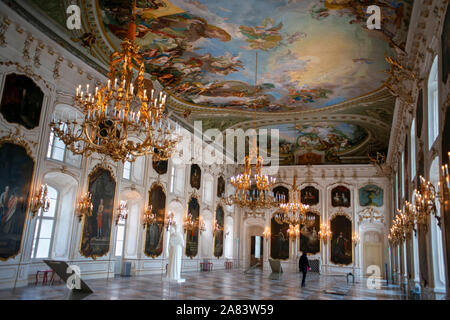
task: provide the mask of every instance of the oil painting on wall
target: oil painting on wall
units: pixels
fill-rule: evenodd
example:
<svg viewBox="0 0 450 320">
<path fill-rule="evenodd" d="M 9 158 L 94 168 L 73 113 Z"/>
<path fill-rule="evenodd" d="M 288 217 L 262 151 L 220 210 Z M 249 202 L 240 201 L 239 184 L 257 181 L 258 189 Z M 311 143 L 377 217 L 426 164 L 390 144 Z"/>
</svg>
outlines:
<svg viewBox="0 0 450 320">
<path fill-rule="evenodd" d="M 225 196 L 225 180 L 221 175 L 218 179 L 217 186 L 217 197 L 220 197 Z"/>
<path fill-rule="evenodd" d="M 218 228 L 218 229 L 214 231 L 214 256 L 218 258 L 219 258 L 223 255 L 224 237 L 224 212 L 223 208 L 220 204 L 216 210 L 215 217 Z"/>
<path fill-rule="evenodd" d="M 359 197 L 360 205 L 363 206 L 374 206 L 379 207 L 383 206 L 383 189 L 375 185 L 369 184 L 359 189 Z"/>
<path fill-rule="evenodd" d="M 146 225 L 145 236 L 145 243 L 144 252 L 146 256 L 155 257 L 160 256 L 163 250 L 164 236 L 165 207 L 166 205 L 166 196 L 164 190 L 162 186 L 158 184 L 154 184 L 149 192 L 149 206 L 151 204 L 152 212 L 156 217 L 156 222 L 150 225 Z"/>
<path fill-rule="evenodd" d="M 301 252 L 305 252 L 308 254 L 315 254 L 320 252 L 320 241 L 318 235 L 319 230 L 320 232 L 320 215 L 316 213 L 312 212 L 307 212 L 306 215 L 314 218 L 312 225 L 300 225 L 300 240 L 299 244 Z"/>
<path fill-rule="evenodd" d="M 332 206 L 335 207 L 350 207 L 351 203 L 350 202 L 350 190 L 344 186 L 338 186 L 334 188 L 333 188 L 331 192 L 331 198 Z"/>
<path fill-rule="evenodd" d="M 190 175 L 190 183 L 191 187 L 199 190 L 200 189 L 201 179 L 201 171 L 200 167 L 196 164 L 192 164 L 191 166 Z"/>
<path fill-rule="evenodd" d="M 185 247 L 186 256 L 192 258 L 196 256 L 198 252 L 198 248 L 199 230 L 197 225 L 191 230 L 187 230 L 186 235 L 186 249 Z M 200 217 L 200 208 L 199 203 L 197 198 L 193 197 L 192 196 L 188 204 L 188 215 L 191 214 L 193 221 L 197 221 Z"/>
<path fill-rule="evenodd" d="M 406 37 L 412 5 L 410 1 L 394 0 L 391 4 L 383 6 L 383 15 L 390 18 L 383 20 L 383 30 L 368 30 L 366 24 L 365 3 L 357 0 L 337 1 L 331 0 L 277 1 L 248 0 L 244 1 L 203 0 L 192 1 L 176 0 L 159 0 L 155 1 L 137 1 L 137 42 L 145 59 L 146 71 L 155 77 L 168 90 L 183 101 L 204 107 L 246 110 L 255 103 L 260 111 L 270 112 L 314 109 L 328 106 L 351 99 L 379 88 L 388 76 L 382 72 L 389 68 L 384 59 L 384 54 L 393 55 L 393 50 L 389 45 L 392 41 L 403 48 Z M 130 14 L 130 1 L 115 1 L 99 0 L 99 20 L 103 22 L 105 31 L 112 44 L 118 47 L 121 39 L 125 38 Z M 256 49 L 260 52 L 259 71 L 263 80 L 259 83 L 256 98 L 253 93 L 253 82 Z M 331 74 L 327 71 L 339 61 L 339 67 Z"/>
<path fill-rule="evenodd" d="M 35 84 L 33 80 L 23 75 L 19 75 L 14 73 L 6 76 L 2 100 L 0 106 L 0 112 L 7 121 L 11 123 L 16 123 L 21 125 L 28 129 L 33 129 L 39 125 L 40 117 L 44 94 L 39 87 Z"/>
<path fill-rule="evenodd" d="M 152 161 L 152 166 L 153 168 L 159 175 L 166 174 L 168 169 L 168 160 L 162 160 L 158 161 Z"/>
<path fill-rule="evenodd" d="M 272 217 L 271 222 L 271 234 L 270 251 L 270 255 L 272 259 L 277 259 L 284 260 L 289 259 L 289 241 L 290 243 L 288 232 L 289 224 L 285 223 L 280 224 L 276 221 L 274 217 Z"/>
<path fill-rule="evenodd" d="M 312 186 L 307 186 L 301 190 L 301 202 L 304 204 L 311 205 L 315 205 L 319 203 L 319 190 Z"/>
<path fill-rule="evenodd" d="M 91 216 L 85 216 L 83 224 L 80 249 L 80 253 L 86 257 L 97 258 L 105 255 L 109 252 L 110 246 L 111 229 L 113 218 L 114 202 L 116 183 L 110 171 L 103 168 L 95 168 L 89 176 L 88 191 L 92 196 L 93 210 Z"/>
<path fill-rule="evenodd" d="M 351 220 L 344 215 L 335 215 L 331 220 L 330 224 L 330 228 L 332 233 L 331 246 L 331 260 L 334 264 L 341 265 L 348 265 L 352 263 L 352 225 Z"/>
<path fill-rule="evenodd" d="M 15 256 L 19 253 L 27 214 L 27 209 L 34 169 L 34 161 L 27 153 L 25 148 L 15 144 L 5 142 L 0 144 L 0 241 L 0 260 L 6 260 Z"/>
</svg>

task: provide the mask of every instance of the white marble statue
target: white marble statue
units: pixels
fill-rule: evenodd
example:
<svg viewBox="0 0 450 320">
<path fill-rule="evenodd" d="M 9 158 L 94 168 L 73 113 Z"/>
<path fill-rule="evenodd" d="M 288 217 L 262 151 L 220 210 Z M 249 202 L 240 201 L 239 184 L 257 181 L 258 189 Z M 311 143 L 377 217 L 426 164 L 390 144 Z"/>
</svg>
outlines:
<svg viewBox="0 0 450 320">
<path fill-rule="evenodd" d="M 185 243 L 183 233 L 181 230 L 181 225 L 176 225 L 175 227 L 171 227 L 170 233 L 169 246 L 169 256 L 168 269 L 167 276 L 168 280 L 174 280 L 179 282 L 183 282 L 186 280 L 180 278 L 181 272 L 181 266 L 183 250 Z"/>
</svg>

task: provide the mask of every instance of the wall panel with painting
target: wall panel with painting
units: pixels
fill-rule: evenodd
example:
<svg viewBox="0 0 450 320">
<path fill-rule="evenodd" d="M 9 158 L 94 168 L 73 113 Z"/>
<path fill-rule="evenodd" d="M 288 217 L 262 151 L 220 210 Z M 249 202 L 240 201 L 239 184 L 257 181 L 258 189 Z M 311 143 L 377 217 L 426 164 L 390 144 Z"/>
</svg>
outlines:
<svg viewBox="0 0 450 320">
<path fill-rule="evenodd" d="M 27 129 L 32 129 L 39 126 L 40 118 L 44 95 L 41 89 L 35 83 L 32 79 L 24 75 L 23 75 L 13 73 L 6 76 L 2 99 L 0 105 L 0 112 L 7 122 L 19 124 Z"/>
<path fill-rule="evenodd" d="M 214 256 L 218 258 L 219 258 L 223 255 L 224 239 L 224 211 L 222 206 L 218 205 L 216 209 L 215 216 L 215 222 L 217 226 L 217 230 L 214 231 L 214 240 L 213 238 L 214 246 Z"/>
<path fill-rule="evenodd" d="M 351 195 L 350 191 L 347 187 L 343 186 L 338 186 L 334 188 L 333 188 L 331 192 L 331 203 L 333 207 L 350 207 L 351 205 Z"/>
<path fill-rule="evenodd" d="M 185 240 L 186 245 L 185 252 L 186 256 L 192 258 L 196 256 L 198 252 L 199 229 L 196 224 L 193 229 L 186 231 L 186 242 Z M 200 217 L 200 208 L 198 198 L 191 196 L 188 205 L 188 210 L 187 214 L 192 216 L 192 221 L 199 221 Z"/>
<path fill-rule="evenodd" d="M 80 252 L 83 256 L 95 259 L 105 255 L 110 251 L 110 243 L 112 223 L 114 214 L 114 203 L 116 183 L 110 170 L 101 167 L 97 167 L 89 174 L 88 191 L 92 196 L 93 210 L 91 216 L 85 216 L 83 223 L 80 247 Z"/>
<path fill-rule="evenodd" d="M 319 230 L 320 232 L 320 214 L 317 212 L 309 211 L 305 214 L 313 219 L 309 220 L 312 221 L 311 224 L 303 225 L 303 223 L 300 227 L 300 233 L 299 250 L 306 253 L 311 255 L 316 254 L 320 252 L 320 241 L 318 235 Z"/>
<path fill-rule="evenodd" d="M 144 251 L 145 255 L 153 258 L 157 257 L 161 255 L 163 250 L 164 236 L 165 206 L 166 208 L 166 195 L 163 187 L 160 183 L 155 182 L 152 186 L 149 192 L 149 207 L 151 204 L 151 209 L 152 213 L 156 216 L 156 221 L 152 224 L 146 226 L 145 233 L 145 242 Z"/>
<path fill-rule="evenodd" d="M 0 260 L 4 261 L 12 258 L 20 253 L 23 235 L 27 214 L 34 169 L 34 161 L 27 150 L 28 148 L 4 140 L 0 142 L 0 246 Z"/>
<path fill-rule="evenodd" d="M 352 243 L 352 223 L 350 219 L 344 214 L 335 214 L 330 220 L 330 228 L 332 233 L 331 242 L 331 254 L 330 261 L 337 265 L 347 265 L 351 264 L 353 260 Z"/>
<path fill-rule="evenodd" d="M 290 241 L 288 232 L 289 224 L 285 223 L 280 223 L 272 216 L 271 223 L 271 230 L 270 253 L 270 257 L 273 259 L 285 260 L 289 259 L 290 247 Z"/>
</svg>

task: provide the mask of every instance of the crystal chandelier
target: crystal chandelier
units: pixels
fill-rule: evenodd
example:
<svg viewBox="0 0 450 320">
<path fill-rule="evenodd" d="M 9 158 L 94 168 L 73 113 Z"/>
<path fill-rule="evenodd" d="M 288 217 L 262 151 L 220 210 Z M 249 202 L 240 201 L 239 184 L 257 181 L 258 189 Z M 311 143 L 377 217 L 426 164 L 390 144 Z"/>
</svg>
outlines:
<svg viewBox="0 0 450 320">
<path fill-rule="evenodd" d="M 128 35 L 121 44 L 121 52 L 116 52 L 112 54 L 109 67 L 108 80 L 107 84 L 91 92 L 88 83 L 84 92 L 81 84 L 76 90 L 75 104 L 81 108 L 84 118 L 80 124 L 77 120 L 54 120 L 49 124 L 57 137 L 62 140 L 72 153 L 88 156 L 94 152 L 108 156 L 115 161 L 135 161 L 137 157 L 149 154 L 153 156 L 153 161 L 166 160 L 171 157 L 180 138 L 171 128 L 167 114 L 164 114 L 166 100 L 166 96 L 163 92 L 155 93 L 153 89 L 149 92 L 145 89 L 144 76 L 145 67 L 143 58 L 139 52 L 139 48 L 134 41 L 136 29 L 135 4 L 129 26 Z M 135 66 L 138 66 L 137 76 L 133 82 Z M 131 138 L 142 138 L 142 142 L 135 142 Z"/>
<path fill-rule="evenodd" d="M 32 213 L 34 218 L 39 209 L 40 210 L 41 208 L 43 212 L 48 212 L 48 211 L 50 207 L 50 201 L 47 194 L 48 194 L 48 188 L 47 183 L 45 186 L 41 185 L 40 189 L 36 192 L 30 203 L 30 210 Z"/>
<path fill-rule="evenodd" d="M 260 209 L 266 209 L 276 207 L 280 204 L 275 198 L 274 195 L 270 190 L 274 185 L 277 179 L 262 173 L 263 161 L 263 157 L 259 155 L 256 137 L 256 92 L 258 60 L 258 56 L 256 52 L 255 85 L 254 126 L 255 135 L 253 138 L 253 147 L 249 154 L 244 157 L 244 172 L 235 176 L 231 177 L 231 183 L 235 189 L 235 193 L 227 198 L 221 200 L 227 205 L 235 204 L 242 208 L 247 208 L 253 211 Z M 252 177 L 251 160 L 254 158 L 256 160 L 255 173 Z"/>
<path fill-rule="evenodd" d="M 88 192 L 84 195 L 81 198 L 77 205 L 77 210 L 76 210 L 79 221 L 80 223 L 84 215 L 85 216 L 88 217 L 92 216 L 93 207 L 92 198 L 92 194 Z"/>
</svg>

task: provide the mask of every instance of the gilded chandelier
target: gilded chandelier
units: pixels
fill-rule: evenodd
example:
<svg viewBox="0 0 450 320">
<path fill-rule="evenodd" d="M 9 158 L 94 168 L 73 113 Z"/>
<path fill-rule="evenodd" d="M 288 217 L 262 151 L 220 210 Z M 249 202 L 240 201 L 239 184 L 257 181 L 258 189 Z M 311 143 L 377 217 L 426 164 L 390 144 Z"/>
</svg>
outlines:
<svg viewBox="0 0 450 320">
<path fill-rule="evenodd" d="M 422 224 L 426 228 L 428 224 L 428 217 L 433 214 L 437 220 L 437 223 L 440 228 L 441 224 L 441 219 L 437 214 L 436 199 L 440 197 L 434 186 L 430 181 L 426 181 L 421 175 L 419 178 L 419 188 L 415 191 L 414 196 L 415 207 L 416 215 L 416 220 L 418 224 Z"/>
<path fill-rule="evenodd" d="M 92 198 L 92 194 L 88 192 L 84 195 L 81 198 L 77 205 L 77 210 L 76 210 L 79 221 L 80 223 L 84 215 L 85 216 L 88 217 L 92 216 L 93 207 Z"/>
<path fill-rule="evenodd" d="M 307 210 L 309 209 L 309 205 L 306 205 L 301 202 L 301 193 L 300 189 L 296 186 L 296 176 L 293 177 L 293 183 L 289 192 L 289 198 L 285 199 L 283 195 L 280 199 L 283 202 L 280 204 L 281 214 L 277 214 L 276 217 L 283 223 L 287 223 L 295 226 L 298 225 L 304 225 L 311 226 L 315 221 L 315 216 L 311 215 L 307 215 Z"/>
<path fill-rule="evenodd" d="M 157 215 L 153 213 L 153 210 L 152 205 L 149 205 L 145 211 L 143 217 L 143 227 L 150 226 L 158 222 Z"/>
<path fill-rule="evenodd" d="M 128 207 L 126 203 L 120 203 L 119 207 L 117 208 L 117 212 L 115 218 L 115 223 L 117 225 L 121 219 L 122 221 L 127 220 L 128 216 Z"/>
<path fill-rule="evenodd" d="M 399 244 L 403 242 L 407 239 L 410 239 L 412 232 L 416 233 L 415 225 L 416 221 L 416 213 L 413 205 L 406 201 L 405 202 L 405 207 L 404 211 L 397 210 L 397 214 L 394 221 L 389 233 L 388 237 L 388 241 L 393 245 Z"/>
<path fill-rule="evenodd" d="M 228 205 L 235 204 L 242 208 L 247 208 L 253 211 L 260 209 L 266 209 L 276 207 L 279 205 L 270 189 L 274 186 L 276 179 L 267 175 L 262 174 L 262 167 L 263 159 L 260 155 L 256 159 L 255 175 L 252 177 L 250 161 L 250 156 L 245 156 L 244 173 L 231 177 L 231 183 L 235 189 L 235 193 L 227 198 L 223 199 L 223 202 Z"/>
<path fill-rule="evenodd" d="M 76 89 L 75 104 L 81 108 L 84 118 L 80 123 L 76 120 L 53 120 L 50 125 L 57 137 L 62 140 L 70 151 L 75 154 L 82 154 L 88 156 L 94 152 L 108 156 L 115 161 L 135 161 L 137 157 L 149 154 L 153 156 L 154 161 L 170 159 L 180 138 L 171 128 L 167 114 L 164 114 L 166 99 L 166 95 L 162 92 L 156 93 L 153 89 L 148 93 L 144 81 L 144 61 L 134 40 L 136 31 L 135 14 L 133 13 L 127 37 L 121 44 L 121 52 L 115 52 L 111 57 L 107 84 L 91 92 L 87 83 L 85 92 L 81 85 Z M 139 67 L 136 78 L 133 82 L 135 65 Z M 135 142 L 131 138 L 142 139 L 142 142 Z"/>
<path fill-rule="evenodd" d="M 329 226 L 327 224 L 323 223 L 322 223 L 320 227 L 320 231 L 318 233 L 319 239 L 325 242 L 327 242 L 328 239 L 331 239 L 332 235 L 332 233 Z"/>
<path fill-rule="evenodd" d="M 50 201 L 47 194 L 48 194 L 48 187 L 46 183 L 45 187 L 43 184 L 40 188 L 35 194 L 33 198 L 31 199 L 30 204 L 30 211 L 32 212 L 33 216 L 33 218 L 40 209 L 44 212 L 48 212 L 48 211 L 50 207 Z"/>
<path fill-rule="evenodd" d="M 200 232 L 202 232 L 206 230 L 206 227 L 202 217 L 201 217 L 194 219 L 191 213 L 189 213 L 184 219 L 183 224 L 183 228 L 185 231 L 185 232 L 194 230 L 196 227 L 198 228 Z"/>
</svg>

